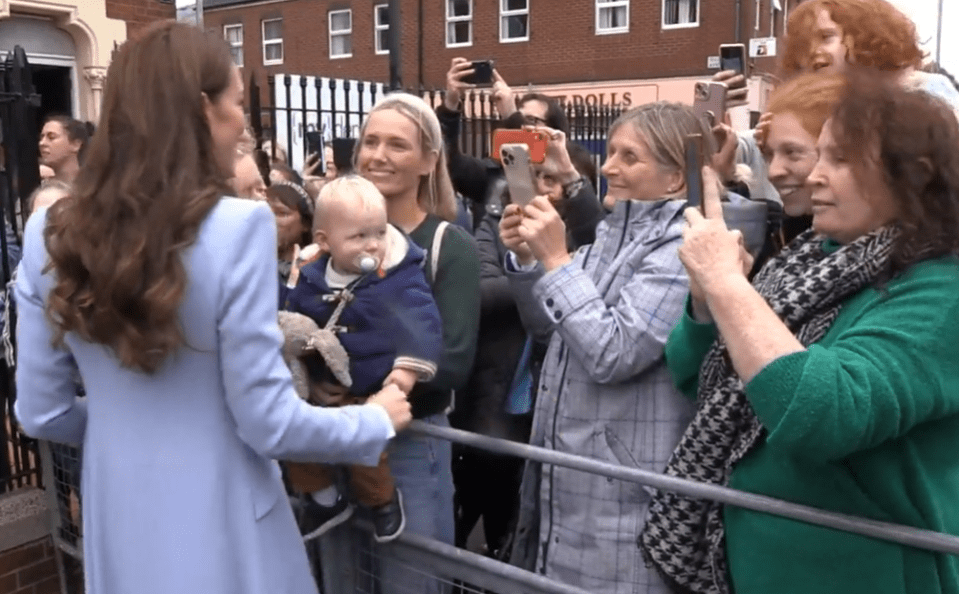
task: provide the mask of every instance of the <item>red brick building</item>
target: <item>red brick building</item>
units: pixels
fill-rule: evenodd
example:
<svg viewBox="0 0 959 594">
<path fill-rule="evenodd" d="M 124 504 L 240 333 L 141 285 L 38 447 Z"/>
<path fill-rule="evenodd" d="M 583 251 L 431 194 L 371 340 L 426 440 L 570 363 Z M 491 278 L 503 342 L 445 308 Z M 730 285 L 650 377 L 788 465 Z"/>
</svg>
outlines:
<svg viewBox="0 0 959 594">
<path fill-rule="evenodd" d="M 708 58 L 717 55 L 719 43 L 748 43 L 751 38 L 781 35 L 784 19 L 797 0 L 401 0 L 402 83 L 407 87 L 443 88 L 451 58 L 494 59 L 498 70 L 515 89 L 530 86 L 554 90 L 598 83 L 644 81 L 651 89 L 647 96 L 662 95 L 661 83 L 684 77 L 701 77 L 712 72 Z M 205 26 L 223 31 L 232 44 L 247 77 L 254 72 L 262 85 L 266 74 L 301 74 L 389 82 L 387 43 L 388 14 L 386 0 L 205 0 Z M 775 69 L 774 58 L 757 58 L 753 65 L 756 74 Z"/>
<path fill-rule="evenodd" d="M 103 83 L 114 49 L 151 22 L 175 17 L 174 0 L 2 0 L 0 4 L 0 55 L 4 55 L 18 45 L 24 49 L 33 68 L 34 84 L 42 98 L 41 115 L 51 112 L 71 114 L 82 119 L 93 121 L 98 119 Z"/>
<path fill-rule="evenodd" d="M 126 21 L 128 37 L 134 37 L 144 27 L 158 20 L 173 19 L 176 15 L 175 3 L 171 0 L 106 0 L 106 14 L 108 18 Z"/>
</svg>

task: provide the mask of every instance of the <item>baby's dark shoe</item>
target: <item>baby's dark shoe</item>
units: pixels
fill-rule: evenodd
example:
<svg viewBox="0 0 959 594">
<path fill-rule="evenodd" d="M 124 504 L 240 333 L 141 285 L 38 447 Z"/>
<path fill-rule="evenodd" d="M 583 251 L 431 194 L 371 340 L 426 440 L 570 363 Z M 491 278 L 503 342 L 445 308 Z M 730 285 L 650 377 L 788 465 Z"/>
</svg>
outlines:
<svg viewBox="0 0 959 594">
<path fill-rule="evenodd" d="M 402 497 L 401 493 L 399 489 L 395 489 L 393 498 L 386 504 L 372 509 L 373 522 L 374 526 L 374 537 L 377 543 L 384 543 L 389 542 L 395 539 L 401 534 L 405 527 L 405 516 L 403 508 Z"/>
<path fill-rule="evenodd" d="M 305 542 L 318 537 L 347 520 L 352 516 L 354 509 L 353 505 L 342 494 L 338 496 L 336 503 L 331 506 L 320 505 L 308 494 L 301 495 L 302 512 L 300 523 L 300 530 Z"/>
</svg>

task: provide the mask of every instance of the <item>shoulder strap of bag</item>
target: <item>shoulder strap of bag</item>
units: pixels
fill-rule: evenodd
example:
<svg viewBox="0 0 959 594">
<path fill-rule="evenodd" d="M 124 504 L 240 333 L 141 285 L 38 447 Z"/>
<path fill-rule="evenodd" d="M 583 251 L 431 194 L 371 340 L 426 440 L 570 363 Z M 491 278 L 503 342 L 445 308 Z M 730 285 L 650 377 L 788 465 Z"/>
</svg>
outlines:
<svg viewBox="0 0 959 594">
<path fill-rule="evenodd" d="M 435 284 L 440 255 L 440 252 L 444 234 L 449 224 L 447 221 L 441 221 L 436 228 L 430 250 L 430 263 L 431 267 L 430 274 L 430 285 Z"/>
</svg>

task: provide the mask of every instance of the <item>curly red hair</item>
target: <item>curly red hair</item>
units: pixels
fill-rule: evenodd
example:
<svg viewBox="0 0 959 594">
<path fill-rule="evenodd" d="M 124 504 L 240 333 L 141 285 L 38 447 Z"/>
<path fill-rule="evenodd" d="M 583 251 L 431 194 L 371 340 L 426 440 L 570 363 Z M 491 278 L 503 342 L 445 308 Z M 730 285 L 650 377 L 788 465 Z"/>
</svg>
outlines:
<svg viewBox="0 0 959 594">
<path fill-rule="evenodd" d="M 770 98 L 766 111 L 773 114 L 786 113 L 794 114 L 806 131 L 814 138 L 818 138 L 824 124 L 831 117 L 845 90 L 846 77 L 836 74 L 826 74 L 804 73 L 777 87 Z"/>
<path fill-rule="evenodd" d="M 798 6 L 790 16 L 787 25 L 785 48 L 782 67 L 784 77 L 790 77 L 808 68 L 818 36 L 816 21 L 821 10 L 826 11 L 832 20 L 842 28 L 843 44 L 848 48 L 848 55 L 852 63 L 885 71 L 893 71 L 920 66 L 924 55 L 918 44 L 916 29 L 914 23 L 893 5 L 884 0 L 807 0 Z"/>
</svg>

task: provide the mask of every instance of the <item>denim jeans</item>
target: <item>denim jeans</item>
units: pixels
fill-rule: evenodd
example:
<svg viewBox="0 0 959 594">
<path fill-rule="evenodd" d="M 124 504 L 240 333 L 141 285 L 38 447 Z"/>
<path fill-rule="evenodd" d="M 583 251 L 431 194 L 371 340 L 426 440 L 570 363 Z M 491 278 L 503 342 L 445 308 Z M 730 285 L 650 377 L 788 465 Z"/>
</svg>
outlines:
<svg viewBox="0 0 959 594">
<path fill-rule="evenodd" d="M 408 431 L 400 434 L 393 440 L 388 450 L 389 464 L 398 487 L 402 494 L 406 524 L 405 531 L 422 535 L 453 545 L 455 540 L 453 509 L 453 496 L 454 492 L 451 467 L 451 443 L 444 440 L 412 433 Z M 389 558 L 388 543 L 384 545 L 373 545 L 378 562 L 379 590 L 382 594 L 442 594 L 450 592 L 452 586 L 425 574 L 421 570 Z M 450 427 L 446 414 L 438 414 L 421 420 L 437 426 Z"/>
</svg>

